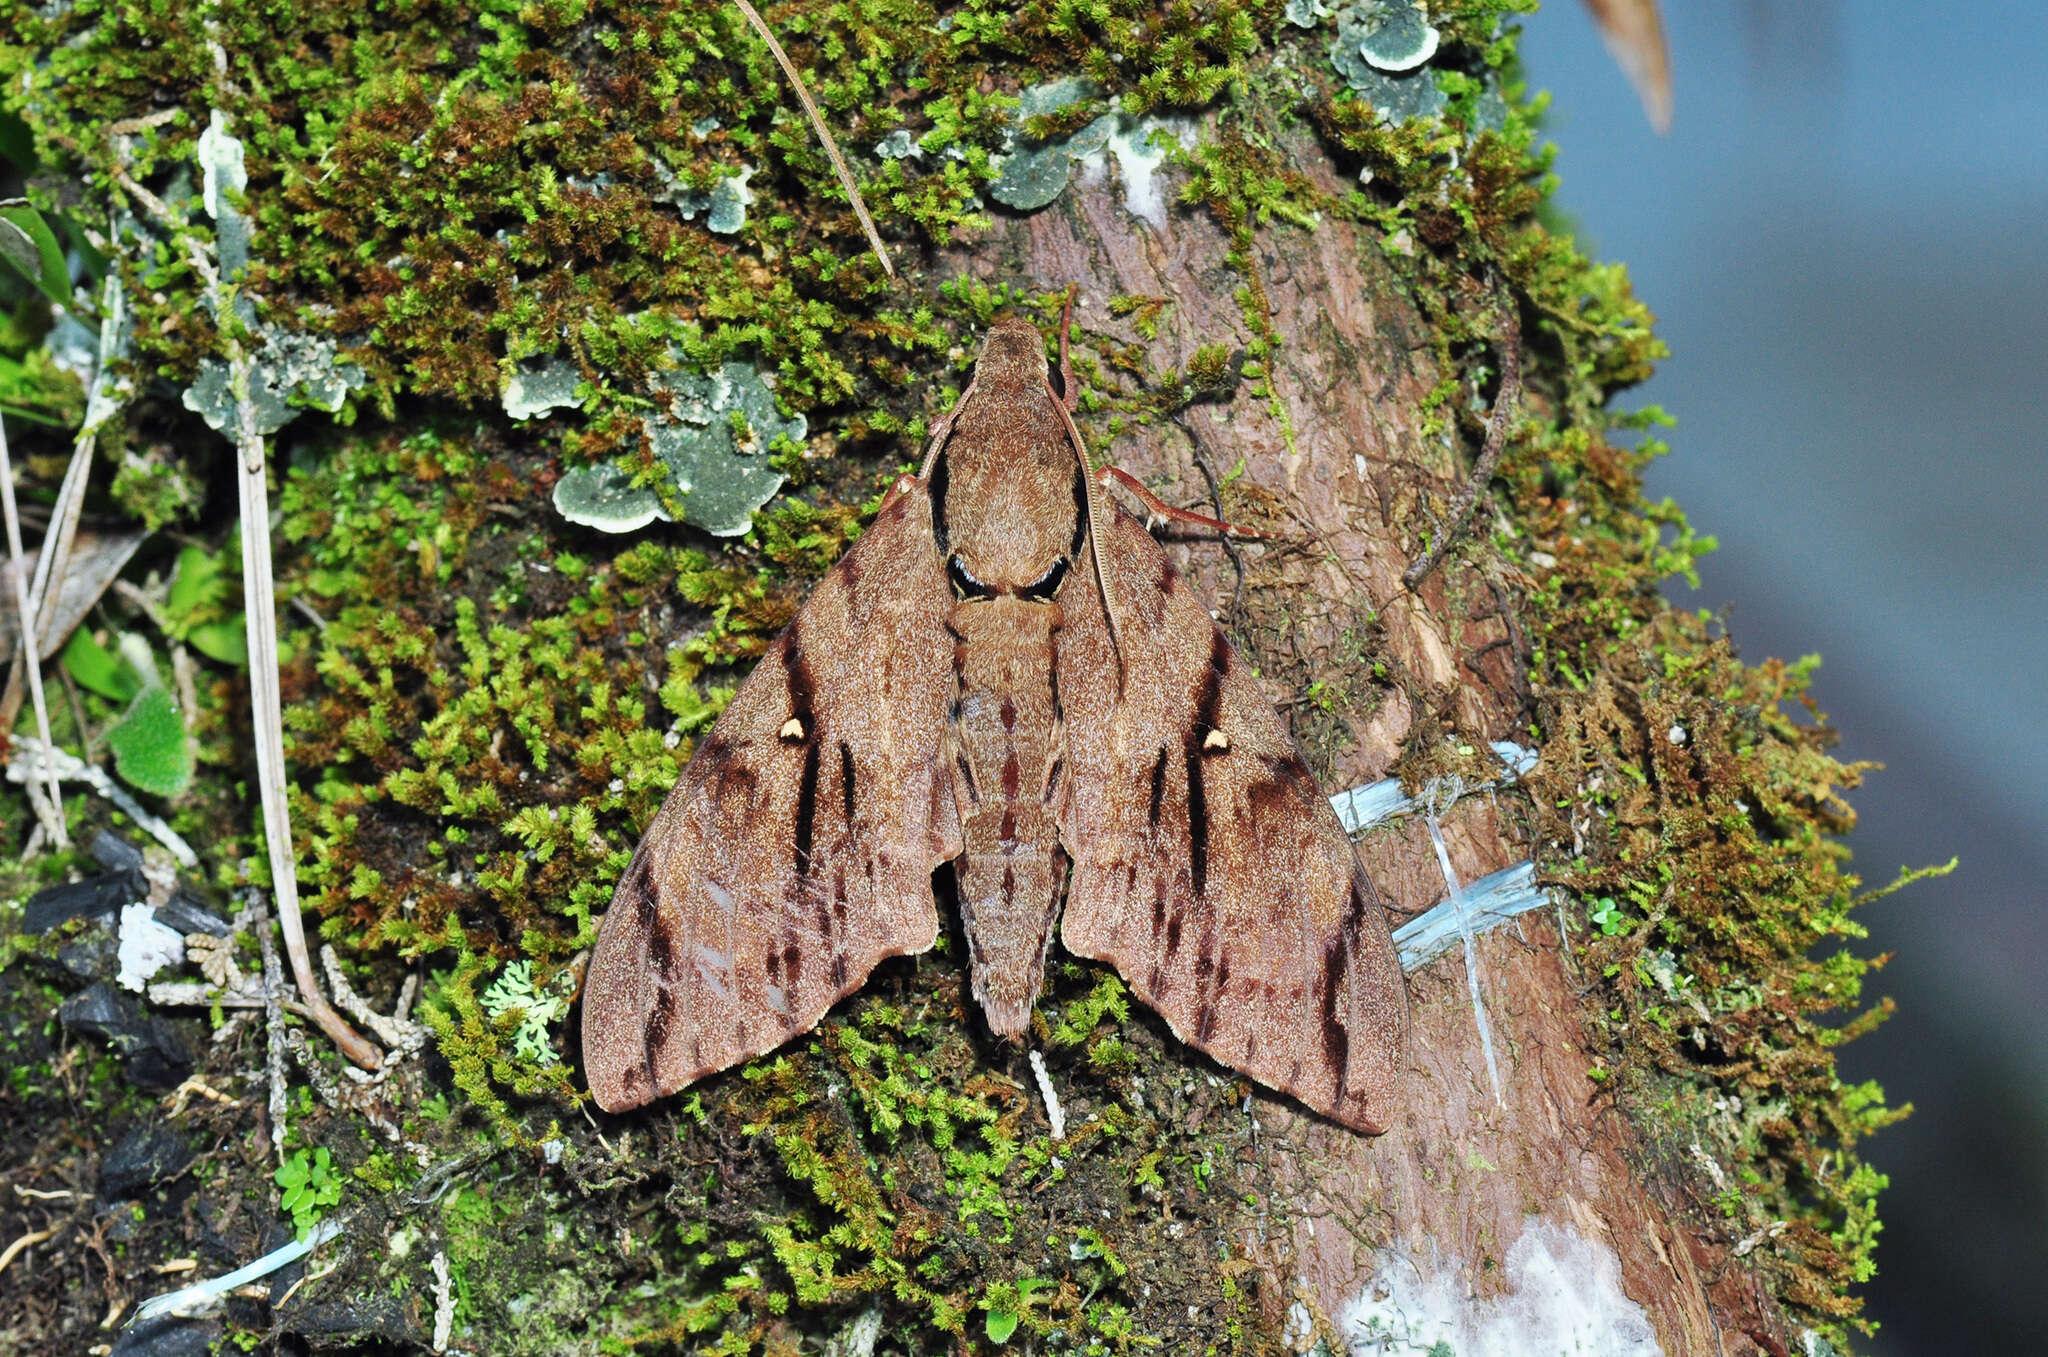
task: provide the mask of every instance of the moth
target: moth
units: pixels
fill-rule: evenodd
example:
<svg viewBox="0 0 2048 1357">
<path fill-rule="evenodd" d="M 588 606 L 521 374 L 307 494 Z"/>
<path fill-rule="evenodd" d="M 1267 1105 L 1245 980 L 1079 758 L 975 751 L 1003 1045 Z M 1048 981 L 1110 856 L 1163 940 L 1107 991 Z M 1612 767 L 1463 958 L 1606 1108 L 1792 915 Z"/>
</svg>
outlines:
<svg viewBox="0 0 2048 1357">
<path fill-rule="evenodd" d="M 600 928 L 583 999 L 583 1055 L 595 1101 L 614 1113 L 646 1103 L 805 1033 L 886 958 L 928 950 L 938 932 L 931 873 L 953 863 L 975 998 L 995 1035 L 1021 1037 L 1038 996 L 1056 922 L 1068 952 L 1111 964 L 1183 1041 L 1357 1131 L 1383 1132 L 1394 1108 L 1407 1019 L 1404 985 L 1378 894 L 1278 715 L 1205 608 L 1144 527 L 1108 495 L 1108 473 L 1091 474 L 1070 410 L 1076 398 L 1063 326 L 1057 370 L 1032 324 L 1011 318 L 991 326 L 965 394 L 934 428 L 919 476 L 899 479 L 860 541 L 828 572 L 716 722 L 640 842 Z"/>
</svg>

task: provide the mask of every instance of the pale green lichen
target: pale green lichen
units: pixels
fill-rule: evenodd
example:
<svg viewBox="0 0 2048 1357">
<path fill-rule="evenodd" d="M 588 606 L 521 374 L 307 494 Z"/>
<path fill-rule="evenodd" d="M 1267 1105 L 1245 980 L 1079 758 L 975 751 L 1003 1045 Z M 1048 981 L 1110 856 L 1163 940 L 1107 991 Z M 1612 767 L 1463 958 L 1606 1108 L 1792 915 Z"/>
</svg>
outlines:
<svg viewBox="0 0 2048 1357">
<path fill-rule="evenodd" d="M 551 1065 L 558 1061 L 550 1028 L 568 1015 L 571 975 L 566 972 L 559 973 L 552 984 L 535 986 L 531 962 L 521 960 L 508 963 L 498 979 L 481 995 L 480 1002 L 485 1012 L 496 1020 L 518 1014 L 512 1038 L 515 1054 L 541 1065 Z"/>
<path fill-rule="evenodd" d="M 802 414 L 783 416 L 761 374 L 746 364 L 726 363 L 713 374 L 669 373 L 655 379 L 657 397 L 668 396 L 668 409 L 646 418 L 646 436 L 666 475 L 655 486 L 637 486 L 617 467 L 574 468 L 556 485 L 554 505 L 569 521 L 611 532 L 633 531 L 657 519 L 680 518 L 717 536 L 736 536 L 751 527 L 753 514 L 775 494 L 787 477 L 767 455 L 777 443 L 802 444 L 808 425 Z"/>
<path fill-rule="evenodd" d="M 515 420 L 533 419 L 557 409 L 576 409 L 583 402 L 577 391 L 582 377 L 577 368 L 567 360 L 556 357 L 515 366 L 501 391 L 501 404 L 507 416 Z"/>
</svg>

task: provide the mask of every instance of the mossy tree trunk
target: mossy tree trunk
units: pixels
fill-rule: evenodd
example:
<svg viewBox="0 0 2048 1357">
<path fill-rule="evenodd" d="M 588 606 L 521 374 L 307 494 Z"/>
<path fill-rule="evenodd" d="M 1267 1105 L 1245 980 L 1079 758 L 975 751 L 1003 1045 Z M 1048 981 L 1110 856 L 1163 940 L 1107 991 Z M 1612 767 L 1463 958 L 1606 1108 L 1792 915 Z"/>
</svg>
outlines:
<svg viewBox="0 0 2048 1357">
<path fill-rule="evenodd" d="M 1743 665 L 1701 620 L 1665 608 L 1656 588 L 1703 547 L 1608 435 L 1654 423 L 1607 407 L 1662 352 L 1625 279 L 1542 224 L 1546 169 L 1497 0 L 1432 2 L 1428 65 L 1395 83 L 1359 55 L 1365 5 L 1217 3 L 866 0 L 769 12 L 850 149 L 903 276 L 883 281 L 765 53 L 726 5 L 530 5 L 506 12 L 337 4 L 311 38 L 259 6 L 222 3 L 202 31 L 140 12 L 45 6 L 0 58 L 69 211 L 105 227 L 133 315 L 133 371 L 197 389 L 222 348 L 197 268 L 253 229 L 249 334 L 296 403 L 322 389 L 357 422 L 300 418 L 273 443 L 292 657 L 283 671 L 301 877 L 324 930 L 383 1007 L 412 971 L 444 1062 L 358 1089 L 308 1054 L 288 1117 L 295 1154 L 329 1146 L 347 1230 L 310 1283 L 224 1320 L 236 1342 L 325 1333 L 418 1349 L 442 1318 L 479 1351 L 858 1351 L 879 1322 L 885 1351 L 1400 1351 L 1443 1335 L 1479 1348 L 1598 1341 L 1614 1352 L 1775 1353 L 1843 1336 L 1878 1227 L 1857 1140 L 1889 1117 L 1876 1090 L 1841 1087 L 1816 1013 L 1857 1003 L 1863 962 L 1808 951 L 1855 932 L 1835 834 L 1851 822 L 1825 732 L 1782 715 L 1805 670 Z M 1533 774 L 1440 810 L 1441 853 L 1463 883 L 1532 858 L 1559 900 L 1410 973 L 1413 1034 L 1401 1115 L 1378 1139 L 1319 1120 L 1182 1047 L 1101 968 L 1055 962 L 1034 1028 L 1069 1120 L 1055 1142 L 1021 1050 L 989 1040 L 966 997 L 959 949 L 886 964 L 809 1037 L 637 1114 L 595 1123 L 581 1116 L 566 988 L 630 848 L 719 704 L 907 459 L 997 308 L 1051 323 L 1071 286 L 1087 440 L 1162 496 L 1268 534 L 1236 544 L 1165 530 L 1331 791 L 1398 775 L 1410 790 L 1497 778 L 1496 740 L 1537 748 Z M 38 1340 L 93 1331 L 106 1303 L 156 1289 L 145 1266 L 207 1248 L 209 1264 L 260 1253 L 277 1211 L 261 1025 L 212 1043 L 189 1032 L 215 1097 L 177 1113 L 218 1148 L 189 1205 L 151 1199 L 121 1267 L 77 1230 L 3 1279 L 32 1289 L 45 1265 L 94 1281 L 93 1300 L 40 1307 Z M 200 490 L 231 455 L 180 402 L 146 386 L 103 438 L 121 467 L 103 506 L 226 544 Z M 223 883 L 254 846 L 239 677 L 227 656 L 189 704 L 208 778 L 169 807 Z M 109 1062 L 0 1094 L 0 1110 L 71 1119 L 88 1147 L 161 1115 Z M 1432 822 L 1413 815 L 1369 831 L 1359 850 L 1400 923 L 1446 895 Z M 1450 525 L 1518 331 L 1523 379 L 1506 455 L 1469 525 Z M 660 487 L 621 493 L 609 537 L 555 517 L 548 492 L 610 465 Z M 248 148 L 246 210 L 203 205 L 192 171 L 209 121 Z M 35 1034 L 70 989 L 54 934 L 36 981 L 0 968 L 10 1025 Z M 665 475 L 687 433 L 698 480 L 743 479 L 708 520 Z M 65 1201 L 92 1199 L 95 1149 L 22 1169 Z M 679 411 L 717 379 L 748 396 L 685 429 Z M 1445 561 L 1412 590 L 1402 571 L 1450 532 Z M 54 435 L 27 459 L 54 486 L 66 448 Z M 25 1037 L 19 1067 L 76 1067 Z M 1020 116 L 1010 95 L 1064 89 Z M 82 725 L 119 715 L 87 693 Z"/>
</svg>

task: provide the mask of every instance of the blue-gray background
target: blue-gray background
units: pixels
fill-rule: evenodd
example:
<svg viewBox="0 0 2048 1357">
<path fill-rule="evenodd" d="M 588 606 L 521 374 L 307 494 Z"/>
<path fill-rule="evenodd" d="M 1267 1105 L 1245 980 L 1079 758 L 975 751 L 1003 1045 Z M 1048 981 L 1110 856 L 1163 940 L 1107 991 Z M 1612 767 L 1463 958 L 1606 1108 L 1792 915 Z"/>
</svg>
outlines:
<svg viewBox="0 0 2048 1357">
<path fill-rule="evenodd" d="M 1721 546 L 1679 602 L 1723 610 L 1745 656 L 1823 654 L 1816 697 L 1843 734 L 1842 754 L 1886 763 L 1852 798 L 1862 820 L 1849 841 L 1867 884 L 1888 881 L 1898 866 L 1962 859 L 1955 873 L 1866 907 L 1867 950 L 1897 953 L 1871 986 L 1901 1010 L 1881 1031 L 1841 1052 L 1844 1079 L 1877 1079 L 1916 1114 L 1864 1147 L 1892 1181 L 1868 1311 L 1884 1328 L 1867 1346 L 1876 1353 L 2048 1352 L 2048 1007 L 2041 1001 L 2048 934 L 2039 905 L 2048 866 L 2048 745 L 2041 704 L 2048 664 L 2048 568 L 2043 568 L 2044 396 L 2048 396 L 2048 11 L 2012 0 L 1956 5 L 1927 0 L 1665 0 L 1678 104 L 1670 136 L 1655 136 L 1580 5 L 1553 0 L 1526 21 L 1525 62 L 1532 86 L 1550 90 L 1563 208 L 1598 256 L 1626 262 L 1673 355 L 1626 403 L 1660 403 L 1677 418 L 1672 453 L 1648 473 L 1651 494 L 1673 496 Z"/>
</svg>

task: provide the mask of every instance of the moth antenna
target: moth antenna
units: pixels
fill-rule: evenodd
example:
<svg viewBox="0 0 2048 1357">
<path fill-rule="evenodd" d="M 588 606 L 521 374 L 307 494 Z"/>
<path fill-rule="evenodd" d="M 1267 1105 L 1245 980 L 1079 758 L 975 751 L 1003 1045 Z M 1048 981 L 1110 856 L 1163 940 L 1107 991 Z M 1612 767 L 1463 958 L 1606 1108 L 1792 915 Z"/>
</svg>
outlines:
<svg viewBox="0 0 2048 1357">
<path fill-rule="evenodd" d="M 1048 381 L 1046 390 L 1061 418 L 1082 470 L 1084 510 L 1088 520 L 1090 554 L 1099 594 L 1102 600 L 1113 653 L 1116 659 L 1118 676 L 1117 689 L 1120 698 L 1124 689 L 1125 666 L 1114 600 L 1102 562 L 1095 479 L 1081 435 L 1065 404 L 1052 390 Z"/>
<path fill-rule="evenodd" d="M 761 16 L 749 0 L 732 0 L 756 33 L 762 38 L 793 87 L 802 107 L 854 209 L 869 246 L 888 277 L 893 281 L 895 276 L 889 256 L 847 163 L 793 63 Z"/>
<path fill-rule="evenodd" d="M 1098 529 L 1100 525 L 1095 500 L 1095 478 L 1083 440 L 1071 416 L 1071 411 L 1078 402 L 1078 390 L 1069 359 L 1069 341 L 1073 308 L 1078 294 L 1078 282 L 1069 285 L 1063 304 L 1059 336 L 1059 368 L 1064 391 L 1055 395 L 1048 386 L 1082 470 L 1084 510 L 1088 517 L 1090 554 L 1099 594 L 1102 600 L 1113 653 L 1117 662 L 1117 692 L 1122 696 L 1125 674 L 1120 634 L 1114 603 L 1102 563 Z"/>
<path fill-rule="evenodd" d="M 927 441 L 925 453 L 918 474 L 920 480 L 928 480 L 937 457 L 950 436 L 958 415 L 975 392 L 977 380 L 970 380 L 969 386 L 964 390 L 952 408 L 940 417 Z"/>
<path fill-rule="evenodd" d="M 1223 535 L 1236 535 L 1261 539 L 1273 539 L 1275 534 L 1238 525 L 1223 519 L 1202 514 L 1165 503 L 1138 479 L 1120 467 L 1106 466 L 1095 474 L 1106 482 L 1111 477 L 1124 486 L 1152 514 L 1163 520 L 1184 523 L 1208 529 Z"/>
</svg>

